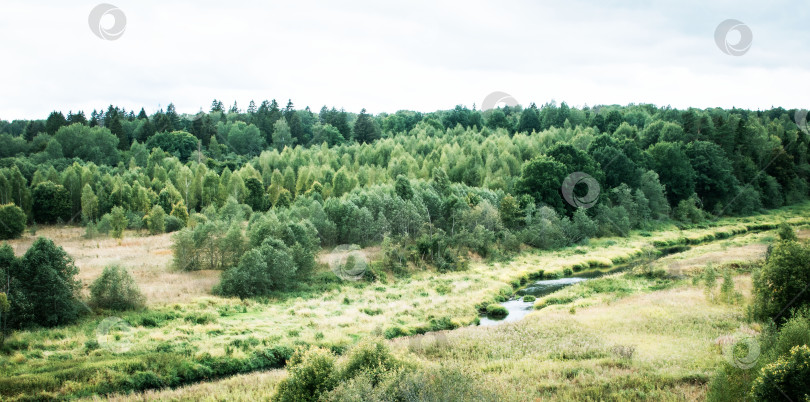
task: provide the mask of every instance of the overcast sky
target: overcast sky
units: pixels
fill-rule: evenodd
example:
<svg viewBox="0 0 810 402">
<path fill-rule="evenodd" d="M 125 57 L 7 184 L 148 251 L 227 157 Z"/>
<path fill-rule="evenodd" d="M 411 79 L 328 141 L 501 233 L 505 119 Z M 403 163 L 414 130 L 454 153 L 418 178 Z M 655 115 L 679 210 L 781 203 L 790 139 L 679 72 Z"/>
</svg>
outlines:
<svg viewBox="0 0 810 402">
<path fill-rule="evenodd" d="M 810 13 L 807 1 L 716 1 L 694 0 L 669 2 L 607 0 L 595 1 L 353 1 L 179 1 L 107 0 L 126 14 L 126 32 L 118 40 L 101 40 L 89 28 L 88 15 L 99 2 L 68 1 L 3 0 L 0 20 L 0 119 L 43 118 L 52 110 L 89 112 L 111 104 L 151 113 L 173 102 L 181 114 L 207 110 L 214 98 L 246 108 L 250 100 L 277 99 L 282 106 L 290 97 L 297 108 L 344 107 L 347 111 L 394 112 L 401 109 L 427 111 L 479 104 L 492 91 L 506 91 L 523 104 L 567 101 L 570 105 L 650 103 L 680 107 L 810 108 Z M 727 56 L 714 43 L 715 28 L 730 17 L 744 22 L 753 32 L 753 44 L 744 56 Z M 112 15 L 102 21 L 103 28 L 114 25 Z M 740 37 L 734 31 L 727 38 L 733 45 Z"/>
</svg>

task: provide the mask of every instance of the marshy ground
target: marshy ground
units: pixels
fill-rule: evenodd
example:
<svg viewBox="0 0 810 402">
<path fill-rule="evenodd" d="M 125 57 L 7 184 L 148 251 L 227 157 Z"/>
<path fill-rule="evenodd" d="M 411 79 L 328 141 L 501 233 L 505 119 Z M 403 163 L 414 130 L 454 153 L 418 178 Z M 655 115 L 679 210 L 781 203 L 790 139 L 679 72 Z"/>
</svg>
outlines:
<svg viewBox="0 0 810 402">
<path fill-rule="evenodd" d="M 473 262 L 467 271 L 442 274 L 427 270 L 381 282 L 343 282 L 322 293 L 302 292 L 258 300 L 227 299 L 210 295 L 211 288 L 217 281 L 219 272 L 177 272 L 171 269 L 171 235 L 140 237 L 131 233 L 123 240 L 82 238 L 81 228 L 41 228 L 36 235 L 50 237 L 75 258 L 85 285 L 100 274 L 103 267 L 115 262 L 130 269 L 146 296 L 151 310 L 121 315 L 130 325 L 124 336 L 96 349 L 87 349 L 103 316 L 89 317 L 79 324 L 55 329 L 17 332 L 7 341 L 17 349 L 12 354 L 0 356 L 0 365 L 10 380 L 51 387 L 47 392 L 80 395 L 101 381 L 91 367 L 112 367 L 149 358 L 156 351 L 170 351 L 188 359 L 201 354 L 247 360 L 255 349 L 266 345 L 348 347 L 366 336 L 386 337 L 397 355 L 421 365 L 454 367 L 474 378 L 503 400 L 562 399 L 630 399 L 701 400 L 714 370 L 725 359 L 718 345 L 724 337 L 739 331 L 757 331 L 746 326 L 745 308 L 750 298 L 751 279 L 744 269 L 735 269 L 734 284 L 740 298 L 734 302 L 721 302 L 692 280 L 708 263 L 720 267 L 748 266 L 762 258 L 774 233 L 749 228 L 786 221 L 803 224 L 808 205 L 751 218 L 724 220 L 705 228 L 636 233 L 628 237 L 591 240 L 589 244 L 556 251 L 528 250 L 507 262 Z M 669 272 L 665 277 L 647 277 L 628 271 L 577 284 L 537 300 L 538 309 L 517 322 L 488 327 L 474 325 L 480 315 L 476 306 L 508 296 L 542 269 L 544 277 L 559 277 L 570 271 L 609 267 L 646 257 L 655 245 L 692 243 L 691 249 L 641 264 L 645 270 Z M 282 369 L 237 375 L 225 379 L 136 394 L 113 396 L 117 400 L 167 399 L 176 400 L 253 400 L 267 398 L 285 373 Z M 88 367 L 87 372 L 67 381 L 61 373 L 75 366 Z M 34 238 L 29 235 L 12 243 L 16 253 L 22 254 Z M 379 249 L 362 250 L 372 259 Z M 113 347 L 125 341 L 126 353 Z M 434 327 L 458 328 L 431 333 Z M 114 368 L 104 375 L 116 377 Z M 322 263 L 331 256 L 320 255 Z"/>
</svg>

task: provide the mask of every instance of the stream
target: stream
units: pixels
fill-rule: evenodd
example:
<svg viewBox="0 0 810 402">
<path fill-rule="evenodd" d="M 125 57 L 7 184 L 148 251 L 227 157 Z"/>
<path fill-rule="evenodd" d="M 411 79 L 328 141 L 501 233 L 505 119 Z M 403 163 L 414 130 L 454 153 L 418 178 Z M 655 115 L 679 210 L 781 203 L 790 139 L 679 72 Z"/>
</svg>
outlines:
<svg viewBox="0 0 810 402">
<path fill-rule="evenodd" d="M 544 280 L 540 280 L 530 284 L 516 293 L 517 297 L 499 304 L 507 309 L 508 315 L 501 318 L 497 318 L 485 316 L 480 317 L 480 326 L 488 326 L 511 322 L 519 321 L 533 310 L 534 301 L 530 302 L 524 302 L 522 296 L 531 295 L 538 298 L 549 294 L 574 284 L 587 280 L 587 278 L 581 277 L 567 277 L 567 278 Z"/>
<path fill-rule="evenodd" d="M 529 284 L 517 290 L 513 298 L 499 304 L 508 310 L 508 314 L 504 317 L 490 317 L 482 314 L 479 319 L 479 326 L 492 326 L 521 320 L 533 310 L 534 302 L 523 302 L 523 296 L 530 295 L 539 298 L 580 282 L 627 270 L 639 264 L 641 261 L 635 261 L 606 269 L 592 269 L 576 273 L 572 276 L 558 279 L 539 280 Z M 690 246 L 683 245 L 661 248 L 657 249 L 662 253 L 654 259 L 659 259 L 672 254 L 677 254 L 690 249 Z"/>
<path fill-rule="evenodd" d="M 577 283 L 615 273 L 624 271 L 636 265 L 639 262 L 634 262 L 604 270 L 594 269 L 573 274 L 574 276 L 557 279 L 552 279 L 535 281 L 516 291 L 515 295 L 512 299 L 498 304 L 507 309 L 508 315 L 504 317 L 491 317 L 484 315 L 480 316 L 479 321 L 479 326 L 491 326 L 511 322 L 519 321 L 533 310 L 534 301 L 528 302 L 523 302 L 523 296 L 528 295 L 534 296 L 538 298 L 545 296 Z"/>
</svg>

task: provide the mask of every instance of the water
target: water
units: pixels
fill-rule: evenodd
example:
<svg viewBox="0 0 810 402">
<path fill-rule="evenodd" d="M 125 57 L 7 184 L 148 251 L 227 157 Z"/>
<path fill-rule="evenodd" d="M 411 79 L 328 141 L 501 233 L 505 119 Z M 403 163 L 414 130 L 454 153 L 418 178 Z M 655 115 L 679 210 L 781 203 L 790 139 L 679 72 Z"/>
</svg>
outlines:
<svg viewBox="0 0 810 402">
<path fill-rule="evenodd" d="M 511 322 L 519 321 L 532 311 L 534 302 L 524 302 L 521 296 L 530 295 L 537 297 L 541 297 L 549 294 L 568 286 L 587 280 L 587 278 L 581 277 L 569 277 L 558 279 L 537 281 L 518 291 L 517 294 L 521 298 L 512 299 L 499 304 L 507 309 L 508 315 L 502 318 L 493 318 L 485 316 L 480 317 L 480 326 L 488 326 Z"/>
</svg>

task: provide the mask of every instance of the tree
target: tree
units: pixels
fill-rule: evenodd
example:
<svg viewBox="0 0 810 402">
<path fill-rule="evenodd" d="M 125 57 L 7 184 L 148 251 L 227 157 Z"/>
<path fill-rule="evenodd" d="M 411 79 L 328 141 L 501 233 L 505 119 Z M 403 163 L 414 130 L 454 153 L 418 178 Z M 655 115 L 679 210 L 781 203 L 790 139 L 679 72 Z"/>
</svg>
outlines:
<svg viewBox="0 0 810 402">
<path fill-rule="evenodd" d="M 227 137 L 228 144 L 239 154 L 242 155 L 254 156 L 259 155 L 264 147 L 264 141 L 258 128 L 252 124 L 246 124 L 243 122 L 237 122 L 229 126 Z"/>
<path fill-rule="evenodd" d="M 5 240 L 12 239 L 20 237 L 25 229 L 27 217 L 22 209 L 12 203 L 0 206 L 0 239 Z"/>
<path fill-rule="evenodd" d="M 624 182 L 632 187 L 638 187 L 639 183 L 639 177 L 636 164 L 629 158 L 625 155 L 623 151 L 612 146 L 601 147 L 593 149 L 593 144 L 591 144 L 593 158 L 600 166 L 605 175 L 605 184 L 610 188 L 616 187 Z"/>
<path fill-rule="evenodd" d="M 642 174 L 640 181 L 639 188 L 647 199 L 652 218 L 659 220 L 664 219 L 669 215 L 670 209 L 666 196 L 665 186 L 660 183 L 658 174 L 654 171 L 650 170 Z"/>
<path fill-rule="evenodd" d="M 339 130 L 330 124 L 326 124 L 316 123 L 313 129 L 313 137 L 311 143 L 316 144 L 326 143 L 329 147 L 341 144 L 345 141 Z"/>
<path fill-rule="evenodd" d="M 71 217 L 71 202 L 69 192 L 61 185 L 55 184 L 49 181 L 45 181 L 34 186 L 33 197 L 33 206 L 34 220 L 39 223 L 48 223 L 67 222 Z"/>
<path fill-rule="evenodd" d="M 273 127 L 273 131 L 272 138 L 273 146 L 280 151 L 286 147 L 290 147 L 297 141 L 292 136 L 288 123 L 283 119 L 279 119 L 274 123 Z"/>
<path fill-rule="evenodd" d="M 380 129 L 373 120 L 372 117 L 366 114 L 366 109 L 362 109 L 354 125 L 353 131 L 355 140 L 361 143 L 368 143 L 380 138 Z"/>
<path fill-rule="evenodd" d="M 113 207 L 110 215 L 111 235 L 119 240 L 123 238 L 123 233 L 128 225 L 128 220 L 124 210 L 121 206 Z"/>
<path fill-rule="evenodd" d="M 525 164 L 521 175 L 516 184 L 516 191 L 520 194 L 526 194 L 532 196 L 535 202 L 542 202 L 550 206 L 559 212 L 563 212 L 565 209 L 560 191 L 564 178 L 568 175 L 566 166 L 559 162 L 547 156 L 539 156 Z"/>
<path fill-rule="evenodd" d="M 351 191 L 354 186 L 349 174 L 346 171 L 346 169 L 342 167 L 335 175 L 332 182 L 332 195 L 335 197 L 340 197 L 350 191 Z"/>
<path fill-rule="evenodd" d="M 78 123 L 68 126 L 64 126 L 59 129 L 54 136 L 54 139 L 60 143 L 64 157 L 69 158 L 78 158 L 99 164 L 115 165 L 119 159 L 119 153 L 117 149 L 120 140 L 108 129 L 101 127 L 89 127 Z"/>
<path fill-rule="evenodd" d="M 688 198 L 694 193 L 695 187 L 695 172 L 688 157 L 680 143 L 660 142 L 651 147 L 646 151 L 648 158 L 648 167 L 658 173 L 661 183 L 666 186 L 668 199 L 671 205 L 677 205 L 679 202 Z"/>
<path fill-rule="evenodd" d="M 541 131 L 541 123 L 536 105 L 533 102 L 530 107 L 523 110 L 520 116 L 518 127 L 518 132 L 523 132 L 528 133 L 537 132 Z"/>
<path fill-rule="evenodd" d="M 58 129 L 69 124 L 62 113 L 54 111 L 49 116 L 46 121 L 45 126 L 45 130 L 48 134 L 53 135 L 57 132 Z"/>
<path fill-rule="evenodd" d="M 266 198 L 264 187 L 258 179 L 251 177 L 244 181 L 247 193 L 245 198 L 244 203 L 248 205 L 255 211 L 265 211 L 269 208 L 267 197 Z"/>
<path fill-rule="evenodd" d="M 807 268 L 810 263 L 810 247 L 797 241 L 788 240 L 775 243 L 772 247 L 764 265 L 753 277 L 754 293 L 753 311 L 756 318 L 774 320 L 779 324 L 791 317 L 791 309 L 797 310 L 810 304 L 810 294 L 804 290 L 810 285 L 810 272 Z"/>
<path fill-rule="evenodd" d="M 264 257 L 259 249 L 253 249 L 246 252 L 241 258 L 237 266 L 226 271 L 222 275 L 218 290 L 221 294 L 229 296 L 237 296 L 241 298 L 245 298 L 267 294 L 272 291 L 274 284 Z"/>
<path fill-rule="evenodd" d="M 517 199 L 508 193 L 501 200 L 499 207 L 499 213 L 505 227 L 510 230 L 515 229 L 520 226 L 522 219 L 522 212 Z"/>
<path fill-rule="evenodd" d="M 188 223 L 189 216 L 187 208 L 183 200 L 181 198 L 177 203 L 173 205 L 170 215 L 178 219 L 185 225 Z"/>
<path fill-rule="evenodd" d="M 81 282 L 74 277 L 79 273 L 73 261 L 62 248 L 55 245 L 51 240 L 39 237 L 22 257 L 10 264 L 9 274 L 10 280 L 9 297 L 11 304 L 9 323 L 12 328 L 19 328 L 37 325 L 49 327 L 68 324 L 74 322 L 82 312 L 82 306 L 80 300 Z"/>
<path fill-rule="evenodd" d="M 396 179 L 395 186 L 395 191 L 400 198 L 407 201 L 413 198 L 414 193 L 409 180 L 403 175 L 398 175 Z"/>
<path fill-rule="evenodd" d="M 707 211 L 714 211 L 728 205 L 734 196 L 738 183 L 737 179 L 733 175 L 733 169 L 731 161 L 727 159 L 723 150 L 716 144 L 704 141 L 695 141 L 687 144 L 685 151 L 695 172 L 695 190 L 702 201 Z"/>
<path fill-rule="evenodd" d="M 103 274 L 90 285 L 90 298 L 89 303 L 91 307 L 121 311 L 137 309 L 143 307 L 145 299 L 137 284 L 127 270 L 117 265 L 104 267 Z"/>
<path fill-rule="evenodd" d="M 144 219 L 145 220 L 150 233 L 153 235 L 160 234 L 165 232 L 165 221 L 166 215 L 164 209 L 159 205 L 155 205 L 150 212 Z"/>
<path fill-rule="evenodd" d="M 156 134 L 149 139 L 146 144 L 147 148 L 151 149 L 156 147 L 177 157 L 184 163 L 198 147 L 198 139 L 193 135 L 184 131 L 173 131 L 171 132 L 161 132 Z"/>
<path fill-rule="evenodd" d="M 589 155 L 585 152 L 569 144 L 557 144 L 548 151 L 547 155 L 565 166 L 568 174 L 576 172 L 584 172 L 591 176 L 600 183 L 604 183 L 604 173 L 596 161 Z"/>
<path fill-rule="evenodd" d="M 96 219 L 98 215 L 99 209 L 98 197 L 97 197 L 88 183 L 84 185 L 81 195 L 81 202 L 82 216 L 84 221 L 88 223 L 92 223 Z"/>
</svg>

